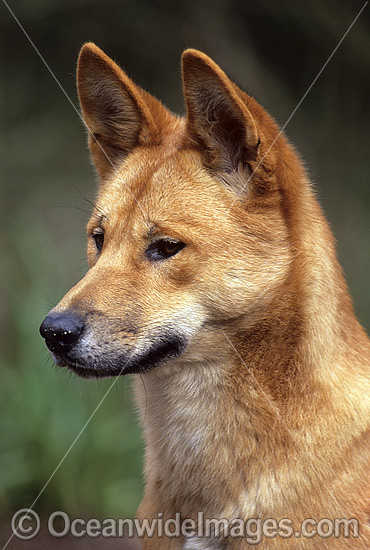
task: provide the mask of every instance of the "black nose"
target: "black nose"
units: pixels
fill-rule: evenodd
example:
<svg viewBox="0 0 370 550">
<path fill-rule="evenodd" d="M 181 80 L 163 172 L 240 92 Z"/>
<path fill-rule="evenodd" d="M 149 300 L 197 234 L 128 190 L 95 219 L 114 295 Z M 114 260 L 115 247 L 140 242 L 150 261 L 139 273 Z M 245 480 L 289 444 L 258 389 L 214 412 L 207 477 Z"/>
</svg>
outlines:
<svg viewBox="0 0 370 550">
<path fill-rule="evenodd" d="M 40 334 L 45 340 L 46 344 L 50 351 L 58 353 L 65 353 L 71 350 L 78 340 L 84 328 L 84 322 L 77 316 L 69 311 L 64 313 L 50 313 L 44 320 L 40 327 Z"/>
</svg>

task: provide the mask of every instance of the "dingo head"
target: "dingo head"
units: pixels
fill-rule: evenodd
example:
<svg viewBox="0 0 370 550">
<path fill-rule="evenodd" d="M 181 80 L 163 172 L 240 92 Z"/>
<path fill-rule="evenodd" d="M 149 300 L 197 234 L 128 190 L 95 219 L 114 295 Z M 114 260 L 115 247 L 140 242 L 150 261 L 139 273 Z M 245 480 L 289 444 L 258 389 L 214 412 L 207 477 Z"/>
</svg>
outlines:
<svg viewBox="0 0 370 550">
<path fill-rule="evenodd" d="M 85 44 L 80 54 L 78 68 L 78 88 L 82 112 L 88 131 L 92 157 L 101 181 L 96 207 L 88 224 L 88 273 L 45 318 L 40 330 L 57 363 L 69 367 L 79 375 L 97 377 L 145 371 L 177 357 L 170 365 L 183 365 L 185 360 L 211 361 L 219 352 L 219 330 L 247 330 L 265 318 L 267 309 L 282 295 L 292 256 L 289 234 L 289 202 L 294 201 L 294 186 L 302 177 L 302 170 L 295 154 L 270 117 L 254 100 L 239 89 L 209 57 L 195 50 L 186 50 L 182 59 L 183 83 L 187 114 L 185 118 L 175 117 L 161 103 L 134 84 L 118 66 L 93 44 Z"/>
</svg>

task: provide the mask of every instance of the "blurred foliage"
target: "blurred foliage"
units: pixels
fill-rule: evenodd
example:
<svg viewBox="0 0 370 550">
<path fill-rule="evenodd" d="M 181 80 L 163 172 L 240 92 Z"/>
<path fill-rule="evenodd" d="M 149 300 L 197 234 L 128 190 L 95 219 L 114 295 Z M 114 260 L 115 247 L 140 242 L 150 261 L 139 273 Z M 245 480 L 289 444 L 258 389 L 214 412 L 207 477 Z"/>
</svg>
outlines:
<svg viewBox="0 0 370 550">
<path fill-rule="evenodd" d="M 1 153 L 1 260 L 0 269 L 1 399 L 0 508 L 4 516 L 29 505 L 44 490 L 34 509 L 46 513 L 59 509 L 75 515 L 82 511 L 108 516 L 132 516 L 140 500 L 142 489 L 141 475 L 143 450 L 131 400 L 129 379 L 118 379 L 48 485 L 43 487 L 113 382 L 82 381 L 52 366 L 37 329 L 46 312 L 85 273 L 84 246 L 84 225 L 91 207 L 95 186 L 93 172 L 87 158 L 84 129 L 78 115 L 5 5 L 0 6 L 2 134 Z M 183 111 L 179 70 L 180 53 L 187 47 L 199 48 L 212 56 L 238 83 L 257 98 L 283 126 L 362 7 L 363 1 L 347 1 L 339 6 L 334 0 L 284 1 L 207 0 L 167 2 L 163 0 L 38 0 L 33 2 L 8 0 L 9 5 L 76 108 L 75 67 L 78 51 L 84 41 L 93 40 L 121 64 L 134 79 L 178 113 Z M 338 247 L 359 316 L 366 327 L 370 328 L 370 274 L 369 235 L 370 191 L 367 174 L 369 159 L 370 44 L 367 6 L 287 126 L 287 134 L 303 154 L 339 243 Z"/>
</svg>

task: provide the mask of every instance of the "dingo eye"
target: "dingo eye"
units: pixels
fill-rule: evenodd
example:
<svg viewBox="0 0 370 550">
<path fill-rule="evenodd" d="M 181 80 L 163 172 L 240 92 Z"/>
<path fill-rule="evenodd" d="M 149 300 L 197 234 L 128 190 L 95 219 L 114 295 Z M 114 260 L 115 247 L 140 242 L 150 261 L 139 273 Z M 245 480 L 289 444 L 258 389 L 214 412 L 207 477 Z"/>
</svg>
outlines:
<svg viewBox="0 0 370 550">
<path fill-rule="evenodd" d="M 158 261 L 166 259 L 178 253 L 186 245 L 182 242 L 169 239 L 160 239 L 149 246 L 146 252 L 147 257 L 151 261 Z"/>
<path fill-rule="evenodd" d="M 104 242 L 104 233 L 101 231 L 95 233 L 93 233 L 92 236 L 93 239 L 97 250 L 99 252 L 102 250 Z"/>
</svg>

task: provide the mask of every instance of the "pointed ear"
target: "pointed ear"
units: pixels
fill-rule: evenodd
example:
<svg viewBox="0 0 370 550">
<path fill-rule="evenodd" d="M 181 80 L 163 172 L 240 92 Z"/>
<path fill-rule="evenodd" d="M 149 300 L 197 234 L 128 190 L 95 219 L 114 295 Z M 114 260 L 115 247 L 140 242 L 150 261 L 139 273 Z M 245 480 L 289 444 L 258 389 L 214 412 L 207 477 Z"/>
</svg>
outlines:
<svg viewBox="0 0 370 550">
<path fill-rule="evenodd" d="M 94 162 L 99 174 L 103 178 L 115 169 L 118 163 L 136 147 L 158 139 L 158 132 L 147 100 L 149 95 L 133 83 L 119 67 L 95 45 L 87 42 L 82 48 L 78 59 L 77 80 L 78 91 L 82 113 L 84 120 L 89 132 L 89 144 Z M 160 104 L 152 97 L 151 102 Z"/>
<path fill-rule="evenodd" d="M 189 137 L 201 147 L 205 164 L 212 169 L 231 172 L 237 169 L 241 164 L 245 166 L 250 161 L 256 159 L 257 151 L 259 144 L 259 135 L 256 122 L 243 99 L 243 95 L 247 97 L 208 56 L 196 50 L 190 49 L 183 52 L 182 63 L 184 94 L 187 110 L 187 126 Z"/>
</svg>

